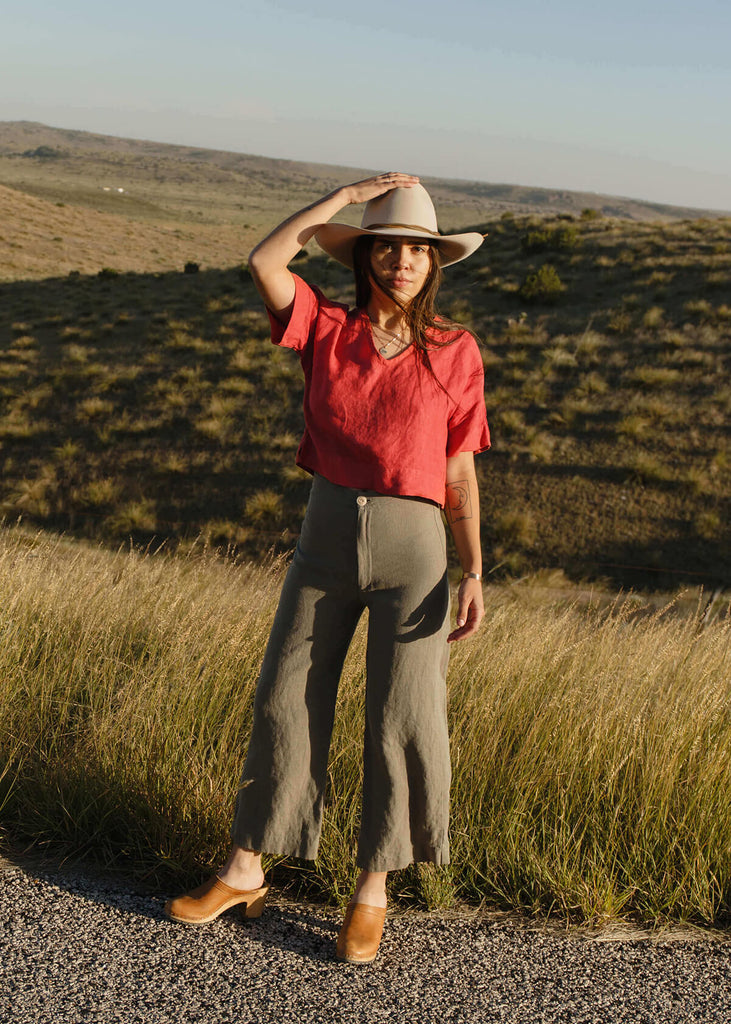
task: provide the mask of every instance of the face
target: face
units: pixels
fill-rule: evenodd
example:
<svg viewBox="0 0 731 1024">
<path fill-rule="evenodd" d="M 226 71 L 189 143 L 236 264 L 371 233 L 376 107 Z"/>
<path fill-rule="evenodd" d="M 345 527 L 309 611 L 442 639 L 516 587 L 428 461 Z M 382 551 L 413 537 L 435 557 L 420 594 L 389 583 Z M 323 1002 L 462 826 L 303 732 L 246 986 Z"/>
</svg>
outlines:
<svg viewBox="0 0 731 1024">
<path fill-rule="evenodd" d="M 370 267 L 372 278 L 376 284 L 383 283 L 403 302 L 409 302 L 420 292 L 426 280 L 431 267 L 431 253 L 429 245 L 418 240 L 403 237 L 376 239 L 371 250 Z"/>
</svg>

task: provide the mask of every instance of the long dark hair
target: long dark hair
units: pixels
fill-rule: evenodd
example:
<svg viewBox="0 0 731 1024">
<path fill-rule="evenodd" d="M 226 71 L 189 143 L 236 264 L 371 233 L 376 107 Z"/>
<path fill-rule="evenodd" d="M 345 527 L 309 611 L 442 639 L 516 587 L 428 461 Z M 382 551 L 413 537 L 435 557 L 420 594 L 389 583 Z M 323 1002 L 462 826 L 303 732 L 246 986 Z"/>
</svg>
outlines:
<svg viewBox="0 0 731 1024">
<path fill-rule="evenodd" d="M 442 271 L 438 259 L 438 242 L 418 239 L 418 244 L 427 246 L 429 250 L 430 266 L 424 285 L 416 296 L 405 305 L 384 283 L 379 281 L 377 286 L 402 312 L 403 318 L 410 333 L 415 352 L 420 362 L 439 383 L 432 368 L 428 351 L 453 343 L 454 337 L 441 340 L 426 336 L 428 329 L 445 334 L 465 329 L 460 325 L 438 314 L 436 307 L 436 298 L 442 279 Z M 371 251 L 378 235 L 361 235 L 356 240 L 353 251 L 353 260 L 356 294 L 356 305 L 358 309 L 365 311 L 371 298 L 373 287 L 371 275 Z"/>
</svg>

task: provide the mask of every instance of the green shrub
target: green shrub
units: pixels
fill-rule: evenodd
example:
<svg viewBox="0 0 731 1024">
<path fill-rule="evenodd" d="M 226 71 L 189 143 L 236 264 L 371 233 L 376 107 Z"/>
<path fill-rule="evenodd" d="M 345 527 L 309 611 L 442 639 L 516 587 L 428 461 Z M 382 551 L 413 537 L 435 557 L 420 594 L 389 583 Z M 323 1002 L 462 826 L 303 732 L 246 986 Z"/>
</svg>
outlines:
<svg viewBox="0 0 731 1024">
<path fill-rule="evenodd" d="M 578 230 L 572 225 L 563 225 L 555 229 L 544 228 L 529 231 L 520 241 L 525 252 L 540 252 L 550 250 L 569 250 L 575 248 L 578 243 L 579 237 Z"/>
<path fill-rule="evenodd" d="M 579 241 L 579 233 L 576 227 L 569 225 L 565 225 L 553 231 L 553 239 L 554 247 L 563 250 L 575 249 Z"/>
<path fill-rule="evenodd" d="M 520 287 L 519 296 L 527 302 L 551 304 L 556 302 L 565 288 L 555 268 L 550 264 L 544 264 L 534 273 L 528 274 Z"/>
<path fill-rule="evenodd" d="M 539 252 L 547 250 L 551 247 L 551 232 L 545 228 L 541 230 L 534 230 L 527 233 L 520 241 L 525 252 Z"/>
</svg>

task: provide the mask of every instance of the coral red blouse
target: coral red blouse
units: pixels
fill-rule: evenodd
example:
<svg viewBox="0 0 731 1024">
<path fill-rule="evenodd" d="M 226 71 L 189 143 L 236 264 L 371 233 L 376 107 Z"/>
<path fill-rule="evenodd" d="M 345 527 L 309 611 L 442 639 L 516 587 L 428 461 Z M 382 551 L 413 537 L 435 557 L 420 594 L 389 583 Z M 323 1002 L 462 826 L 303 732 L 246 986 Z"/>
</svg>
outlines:
<svg viewBox="0 0 731 1024">
<path fill-rule="evenodd" d="M 461 331 L 438 335 L 440 340 L 455 339 L 448 345 L 430 350 L 431 365 L 442 387 L 437 384 L 411 348 L 388 360 L 377 351 L 366 313 L 329 300 L 294 274 L 296 289 L 294 307 L 286 327 L 270 313 L 273 343 L 298 351 L 305 376 L 304 416 L 305 430 L 295 461 L 308 472 L 320 474 L 333 483 L 391 495 L 423 497 L 444 506 L 446 459 L 463 451 L 479 452 L 491 447 L 484 398 L 484 371 L 478 346 L 471 334 Z"/>
</svg>

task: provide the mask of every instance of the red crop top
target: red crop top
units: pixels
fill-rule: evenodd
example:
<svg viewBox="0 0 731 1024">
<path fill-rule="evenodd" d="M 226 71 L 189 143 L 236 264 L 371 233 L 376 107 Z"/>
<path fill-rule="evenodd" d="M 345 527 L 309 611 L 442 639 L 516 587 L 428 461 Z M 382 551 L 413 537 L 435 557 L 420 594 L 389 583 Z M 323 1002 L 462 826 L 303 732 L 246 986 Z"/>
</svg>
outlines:
<svg viewBox="0 0 731 1024">
<path fill-rule="evenodd" d="M 331 301 L 294 274 L 296 286 L 294 306 L 286 328 L 270 313 L 273 343 L 298 351 L 305 375 L 304 417 L 305 431 L 297 453 L 296 464 L 339 485 L 377 491 L 383 494 L 424 497 L 444 506 L 446 459 L 463 451 L 481 452 L 491 446 L 484 399 L 484 370 L 476 340 L 468 332 L 453 332 L 453 343 L 430 350 L 430 361 L 443 391 L 410 348 L 388 361 L 376 349 L 366 313 Z"/>
</svg>

